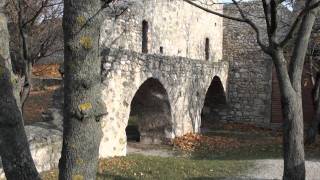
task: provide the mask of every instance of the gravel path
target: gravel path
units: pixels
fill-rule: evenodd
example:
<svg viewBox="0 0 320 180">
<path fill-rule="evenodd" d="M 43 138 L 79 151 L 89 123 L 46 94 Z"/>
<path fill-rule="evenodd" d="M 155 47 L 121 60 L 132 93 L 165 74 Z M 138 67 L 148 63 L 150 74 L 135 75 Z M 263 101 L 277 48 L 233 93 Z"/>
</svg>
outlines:
<svg viewBox="0 0 320 180">
<path fill-rule="evenodd" d="M 146 156 L 151 156 L 168 157 L 175 157 L 174 153 L 172 151 L 159 149 L 160 150 L 150 149 L 145 150 L 147 149 L 141 150 L 143 149 L 141 149 L 128 146 L 127 149 L 127 153 L 130 154 L 138 154 Z"/>
<path fill-rule="evenodd" d="M 127 148 L 127 154 L 137 154 L 147 156 L 151 156 L 168 157 L 175 157 L 176 155 L 177 154 L 173 151 L 172 150 L 161 147 L 157 147 L 156 149 L 153 145 L 142 145 L 138 143 L 128 143 Z"/>
<path fill-rule="evenodd" d="M 255 160 L 254 162 L 255 166 L 253 169 L 249 170 L 247 175 L 246 175 L 249 179 L 270 180 L 277 179 L 282 179 L 283 169 L 283 160 L 279 159 L 265 159 L 263 160 Z M 314 161 L 306 161 L 306 166 L 307 180 L 320 180 L 320 163 L 319 159 Z"/>
</svg>

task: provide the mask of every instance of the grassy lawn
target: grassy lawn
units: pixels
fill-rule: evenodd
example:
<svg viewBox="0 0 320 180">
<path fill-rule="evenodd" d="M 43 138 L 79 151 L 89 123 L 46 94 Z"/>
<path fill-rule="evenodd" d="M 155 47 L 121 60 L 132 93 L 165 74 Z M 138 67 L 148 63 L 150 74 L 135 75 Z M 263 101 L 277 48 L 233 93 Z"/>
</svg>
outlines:
<svg viewBox="0 0 320 180">
<path fill-rule="evenodd" d="M 110 162 L 114 161 L 114 159 L 108 160 L 104 160 L 103 162 L 106 168 L 102 168 L 106 170 L 104 170 L 99 173 L 98 179 L 196 179 L 213 178 L 230 177 L 235 176 L 239 173 L 246 170 L 251 164 L 245 161 L 229 160 L 205 160 L 193 159 L 178 157 L 173 158 L 149 157 L 138 155 L 132 155 L 127 157 L 121 158 L 117 158 L 118 162 L 124 161 L 121 163 L 115 164 Z M 128 166 L 123 166 L 124 163 Z"/>
<path fill-rule="evenodd" d="M 165 148 L 165 150 L 171 150 L 176 152 L 177 157 L 161 157 L 137 155 L 130 155 L 126 157 L 118 157 L 110 159 L 101 160 L 99 164 L 98 175 L 98 180 L 125 179 L 166 179 L 170 180 L 191 179 L 222 179 L 226 177 L 234 177 L 241 174 L 245 174 L 247 170 L 253 167 L 254 165 L 252 160 L 265 159 L 280 159 L 282 156 L 282 138 L 281 133 L 268 130 L 263 130 L 247 127 L 236 126 L 232 128 L 228 127 L 213 129 L 209 129 L 204 135 L 211 138 L 218 139 L 222 137 L 221 141 L 227 140 L 222 143 L 216 142 L 217 148 L 211 148 L 206 144 L 202 144 L 197 148 L 190 152 L 182 151 L 171 146 L 161 147 L 153 147 L 157 149 Z M 306 155 L 307 159 L 320 159 L 320 141 L 312 146 L 306 146 Z M 57 171 L 51 171 L 42 174 L 44 180 L 53 180 L 57 179 Z M 230 145 L 229 141 L 237 144 L 237 146 Z"/>
<path fill-rule="evenodd" d="M 101 160 L 99 166 L 98 180 L 127 179 L 164 179 L 168 180 L 191 179 L 219 179 L 225 177 L 233 177 L 248 169 L 251 165 L 248 161 L 230 160 L 213 160 L 195 159 L 183 157 L 172 157 L 168 158 L 136 155 L 130 155 L 126 157 L 120 157 L 109 159 Z M 50 171 L 42 174 L 44 180 L 57 179 L 57 171 Z"/>
</svg>

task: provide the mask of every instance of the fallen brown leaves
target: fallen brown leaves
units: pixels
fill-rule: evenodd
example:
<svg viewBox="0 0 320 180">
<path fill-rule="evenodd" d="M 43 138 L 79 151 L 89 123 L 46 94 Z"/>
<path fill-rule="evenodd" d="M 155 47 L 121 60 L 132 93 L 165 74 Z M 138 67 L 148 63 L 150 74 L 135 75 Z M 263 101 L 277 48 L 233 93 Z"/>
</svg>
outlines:
<svg viewBox="0 0 320 180">
<path fill-rule="evenodd" d="M 197 150 L 200 150 L 204 148 L 211 151 L 226 149 L 237 148 L 240 146 L 240 142 L 235 139 L 226 137 L 216 136 L 210 136 L 210 137 L 197 134 L 189 133 L 185 135 L 184 136 L 175 138 L 173 142 L 174 147 L 187 152 L 193 152 Z"/>
<path fill-rule="evenodd" d="M 60 65 L 58 64 L 47 64 L 43 65 L 34 65 L 33 70 L 33 75 L 36 76 L 44 77 L 57 78 L 61 78 L 61 76 L 59 72 Z"/>
<path fill-rule="evenodd" d="M 122 157 L 113 157 L 115 158 L 101 160 L 99 163 L 98 173 L 103 173 L 103 171 L 107 170 L 118 169 L 122 171 L 128 170 L 129 169 L 133 166 L 137 164 L 133 161 L 125 159 Z"/>
</svg>

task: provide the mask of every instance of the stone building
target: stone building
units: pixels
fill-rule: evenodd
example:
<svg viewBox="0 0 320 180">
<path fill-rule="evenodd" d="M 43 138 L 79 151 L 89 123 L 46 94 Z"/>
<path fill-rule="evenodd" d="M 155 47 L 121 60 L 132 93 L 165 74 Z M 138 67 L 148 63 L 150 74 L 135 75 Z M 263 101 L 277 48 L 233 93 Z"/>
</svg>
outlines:
<svg viewBox="0 0 320 180">
<path fill-rule="evenodd" d="M 105 21 L 102 30 L 101 39 L 101 43 L 107 47 L 128 49 L 132 51 L 153 54 L 162 54 L 168 56 L 178 56 L 201 60 L 216 61 L 221 61 L 222 57 L 223 27 L 223 19 L 219 17 L 209 14 L 180 0 L 141 0 L 130 8 L 120 16 L 111 17 Z M 221 13 L 223 9 L 221 5 L 217 5 L 211 8 Z"/>
<path fill-rule="evenodd" d="M 254 32 L 247 25 L 232 21 L 207 13 L 180 0 L 141 0 L 119 16 L 111 16 L 103 23 L 101 31 L 103 83 L 103 98 L 106 104 L 108 113 L 102 120 L 103 136 L 100 147 L 100 156 L 105 157 L 126 155 L 127 139 L 129 135 L 125 130 L 129 131 L 133 122 L 136 128 L 132 130 L 139 133 L 138 138 L 142 143 L 159 143 L 190 132 L 197 133 L 201 131 L 201 127 L 223 121 L 250 123 L 265 127 L 270 127 L 277 123 L 282 123 L 279 113 L 279 95 L 272 65 L 272 61 L 260 49 L 256 42 Z M 40 171 L 47 170 L 57 167 L 61 146 L 62 137 L 61 124 L 61 110 L 53 109 L 54 115 L 60 122 L 54 122 L 50 125 L 46 122 L 26 127 L 27 136 L 31 145 L 31 150 L 37 167 Z M 249 6 L 244 5 L 258 24 L 263 24 L 263 19 L 255 18 L 261 15 L 261 5 L 254 3 Z M 217 4 L 212 9 L 227 14 L 237 16 L 237 10 L 231 6 L 224 6 Z M 290 17 L 290 12 L 283 10 L 283 20 L 287 22 Z M 4 174 L 0 170 L 0 176 Z"/>
<path fill-rule="evenodd" d="M 203 11 L 180 0 L 145 0 L 130 8 L 123 15 L 108 18 L 102 27 L 101 42 L 104 46 L 112 49 L 104 52 L 103 56 L 105 83 L 104 97 L 106 104 L 112 108 L 103 121 L 104 135 L 100 148 L 102 156 L 117 155 L 124 155 L 126 151 L 127 135 L 125 131 L 127 126 L 132 130 L 129 120 L 135 119 L 141 143 L 158 143 L 165 139 L 171 139 L 189 132 L 200 132 L 200 128 L 218 122 L 228 122 L 251 123 L 259 126 L 270 127 L 281 125 L 282 120 L 278 86 L 271 58 L 262 52 L 256 41 L 255 33 L 248 25 L 219 17 Z M 262 6 L 258 1 L 242 3 L 242 7 L 259 26 L 262 33 L 266 35 L 264 23 Z M 229 5 L 222 6 L 218 4 L 207 8 L 233 16 L 240 16 L 235 6 Z M 280 11 L 281 22 L 290 22 L 291 12 L 284 7 Z M 308 110 L 310 101 L 305 101 L 304 106 Z M 279 35 L 287 31 L 284 27 Z M 261 38 L 266 41 L 266 36 Z M 310 91 L 305 91 L 306 95 Z"/>
<path fill-rule="evenodd" d="M 221 102 L 226 103 L 226 91 L 228 72 L 228 63 L 222 59 L 223 53 L 223 19 L 203 11 L 180 0 L 175 1 L 169 0 L 144 0 L 130 8 L 120 16 L 108 18 L 102 27 L 101 42 L 106 48 L 102 53 L 104 84 L 103 97 L 107 106 L 111 108 L 102 123 L 104 135 L 100 148 L 100 155 L 104 157 L 112 155 L 125 155 L 128 132 L 132 126 L 131 121 L 136 121 L 136 125 L 140 142 L 145 143 L 160 143 L 185 134 L 189 132 L 200 132 L 201 120 L 201 114 L 207 114 L 220 107 L 206 102 L 214 102 L 215 96 L 207 92 L 211 84 L 218 84 L 220 93 L 223 97 Z M 222 12 L 222 6 L 216 5 L 215 10 Z M 203 108 L 204 104 L 209 107 Z M 213 85 L 211 89 L 215 90 Z"/>
</svg>

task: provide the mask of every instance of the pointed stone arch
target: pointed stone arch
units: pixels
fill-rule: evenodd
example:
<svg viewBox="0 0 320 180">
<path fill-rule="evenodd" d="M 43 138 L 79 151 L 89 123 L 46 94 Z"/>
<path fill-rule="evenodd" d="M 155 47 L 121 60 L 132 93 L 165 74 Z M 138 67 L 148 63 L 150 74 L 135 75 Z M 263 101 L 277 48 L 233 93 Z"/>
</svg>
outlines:
<svg viewBox="0 0 320 180">
<path fill-rule="evenodd" d="M 145 144 L 160 144 L 164 142 L 168 139 L 168 135 L 173 131 L 172 124 L 171 107 L 167 91 L 159 80 L 154 78 L 149 78 L 142 84 L 136 92 L 131 102 L 130 109 L 130 114 L 127 129 L 126 127 L 127 139 L 128 141 L 133 140 L 138 141 Z"/>
<path fill-rule="evenodd" d="M 203 127 L 211 124 L 220 120 L 219 118 L 219 114 L 220 115 L 227 105 L 227 101 L 225 89 L 221 80 L 219 76 L 214 76 L 208 89 L 206 92 L 206 94 L 203 106 L 201 113 L 201 126 Z"/>
</svg>

